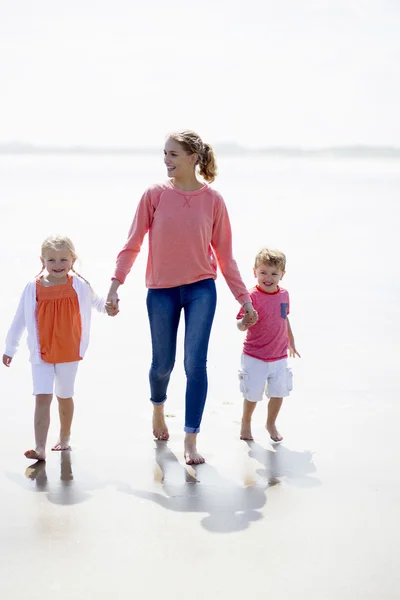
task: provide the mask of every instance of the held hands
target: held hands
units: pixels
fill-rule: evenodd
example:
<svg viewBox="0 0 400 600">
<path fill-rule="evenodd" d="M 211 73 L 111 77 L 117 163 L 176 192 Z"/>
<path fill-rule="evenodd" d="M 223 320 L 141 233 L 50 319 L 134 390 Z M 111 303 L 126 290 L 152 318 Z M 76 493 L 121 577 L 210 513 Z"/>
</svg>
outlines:
<svg viewBox="0 0 400 600">
<path fill-rule="evenodd" d="M 119 300 L 117 292 L 109 292 L 105 305 L 105 307 L 106 311 L 109 316 L 113 317 L 117 315 L 119 311 L 119 307 L 118 306 Z"/>
<path fill-rule="evenodd" d="M 6 367 L 10 367 L 12 361 L 12 357 L 9 356 L 4 354 L 3 357 L 3 363 Z"/>
<path fill-rule="evenodd" d="M 248 302 L 243 305 L 243 308 L 245 312 L 244 316 L 242 320 L 242 324 L 247 328 L 252 326 L 256 324 L 258 320 L 258 314 L 255 310 L 251 302 Z"/>
</svg>

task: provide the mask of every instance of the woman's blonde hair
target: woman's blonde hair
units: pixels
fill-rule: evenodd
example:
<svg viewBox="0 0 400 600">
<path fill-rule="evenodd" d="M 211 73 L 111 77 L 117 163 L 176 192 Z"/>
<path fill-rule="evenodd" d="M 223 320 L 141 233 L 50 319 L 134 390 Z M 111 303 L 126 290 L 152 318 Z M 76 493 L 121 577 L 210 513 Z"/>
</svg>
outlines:
<svg viewBox="0 0 400 600">
<path fill-rule="evenodd" d="M 174 140 L 179 143 L 187 154 L 192 154 L 196 153 L 198 157 L 196 164 L 199 168 L 199 172 L 205 181 L 211 183 L 215 180 L 217 173 L 216 157 L 212 147 L 208 144 L 203 142 L 200 136 L 196 132 L 189 130 L 182 130 L 180 131 L 169 134 L 168 138 Z"/>
<path fill-rule="evenodd" d="M 47 251 L 52 250 L 58 251 L 63 250 L 67 250 L 72 256 L 74 263 L 78 257 L 73 243 L 70 238 L 66 236 L 56 235 L 51 235 L 46 238 L 43 242 L 41 246 L 41 258 L 43 262 L 44 256 Z M 84 277 L 74 270 L 73 265 L 72 265 L 71 269 L 75 275 L 79 276 L 83 280 L 90 286 L 90 284 Z M 43 264 L 40 272 L 37 277 L 45 270 L 45 266 Z"/>
</svg>

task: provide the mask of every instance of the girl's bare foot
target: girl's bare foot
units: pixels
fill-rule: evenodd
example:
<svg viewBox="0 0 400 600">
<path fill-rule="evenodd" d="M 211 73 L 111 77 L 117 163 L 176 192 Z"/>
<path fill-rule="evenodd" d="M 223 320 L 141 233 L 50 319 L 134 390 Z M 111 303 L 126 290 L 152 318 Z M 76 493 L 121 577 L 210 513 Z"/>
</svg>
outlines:
<svg viewBox="0 0 400 600">
<path fill-rule="evenodd" d="M 240 437 L 241 440 L 252 441 L 254 441 L 251 430 L 251 422 L 245 422 L 242 420 L 241 428 Z"/>
<path fill-rule="evenodd" d="M 71 450 L 70 441 L 70 436 L 64 436 L 60 434 L 60 437 L 58 442 L 52 447 L 52 451 L 60 451 Z"/>
<path fill-rule="evenodd" d="M 283 441 L 283 437 L 278 431 L 275 425 L 276 424 L 270 425 L 269 426 L 267 422 L 266 428 L 267 430 L 270 435 L 271 440 L 276 443 L 282 442 Z"/>
<path fill-rule="evenodd" d="M 26 458 L 39 461 L 43 461 L 46 460 L 46 457 L 44 449 L 38 448 L 36 448 L 36 450 L 31 449 L 26 451 L 24 454 Z"/>
<path fill-rule="evenodd" d="M 169 434 L 164 415 L 164 404 L 160 405 L 153 405 L 153 435 L 155 439 L 162 441 L 167 441 L 169 438 Z"/>
<path fill-rule="evenodd" d="M 197 464 L 201 464 L 205 462 L 204 457 L 197 452 L 197 448 L 196 444 L 197 434 L 191 434 L 187 433 L 185 437 L 184 446 L 184 456 L 186 464 L 190 465 Z"/>
</svg>

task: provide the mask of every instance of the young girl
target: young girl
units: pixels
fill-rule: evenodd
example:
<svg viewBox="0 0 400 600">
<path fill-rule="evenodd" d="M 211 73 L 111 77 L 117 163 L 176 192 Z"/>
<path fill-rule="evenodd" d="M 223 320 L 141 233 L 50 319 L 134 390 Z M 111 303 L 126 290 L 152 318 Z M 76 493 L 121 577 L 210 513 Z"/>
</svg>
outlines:
<svg viewBox="0 0 400 600">
<path fill-rule="evenodd" d="M 25 455 L 28 459 L 45 460 L 47 436 L 50 422 L 50 407 L 54 388 L 59 404 L 60 430 L 59 440 L 51 450 L 70 450 L 70 432 L 74 409 L 74 384 L 79 362 L 84 357 L 89 340 L 91 313 L 92 306 L 100 312 L 105 312 L 104 300 L 96 296 L 87 281 L 73 270 L 73 266 L 77 258 L 74 246 L 69 237 L 51 236 L 43 242 L 41 250 L 42 270 L 34 281 L 28 283 L 24 290 L 16 313 L 6 339 L 6 348 L 3 357 L 3 364 L 9 367 L 17 350 L 22 333 L 26 327 L 28 336 L 27 341 L 32 365 L 33 393 L 36 397 L 34 424 L 36 448 L 25 451 Z"/>
</svg>

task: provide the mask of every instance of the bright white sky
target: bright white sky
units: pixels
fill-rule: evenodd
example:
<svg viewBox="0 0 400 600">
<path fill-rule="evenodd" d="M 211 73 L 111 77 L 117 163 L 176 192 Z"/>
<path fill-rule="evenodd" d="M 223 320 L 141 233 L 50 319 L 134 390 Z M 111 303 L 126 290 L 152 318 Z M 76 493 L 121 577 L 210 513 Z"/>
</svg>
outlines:
<svg viewBox="0 0 400 600">
<path fill-rule="evenodd" d="M 38 144 L 161 145 L 168 131 L 179 128 L 194 128 L 209 142 L 231 141 L 254 146 L 287 145 L 314 146 L 344 144 L 371 144 L 400 145 L 400 1 L 393 0 L 0 0 L 0 141 L 27 141 Z"/>
</svg>

